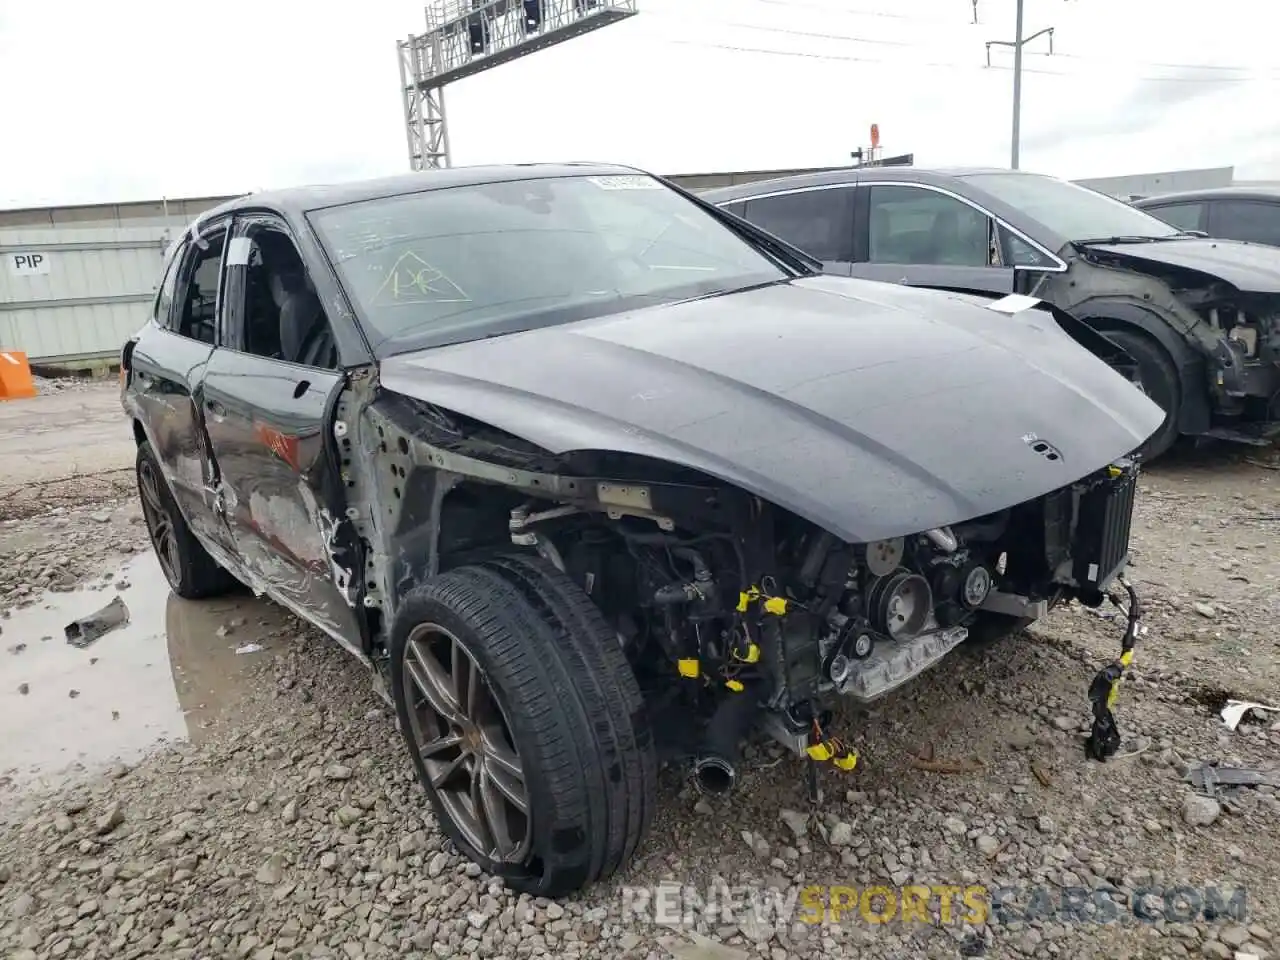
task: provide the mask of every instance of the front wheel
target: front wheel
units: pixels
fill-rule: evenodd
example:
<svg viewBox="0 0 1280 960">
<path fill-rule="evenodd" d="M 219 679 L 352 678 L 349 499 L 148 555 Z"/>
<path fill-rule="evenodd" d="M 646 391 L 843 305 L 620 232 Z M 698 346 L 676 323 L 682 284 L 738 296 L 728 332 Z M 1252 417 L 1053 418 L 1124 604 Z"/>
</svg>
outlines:
<svg viewBox="0 0 1280 960">
<path fill-rule="evenodd" d="M 393 623 L 390 649 L 394 699 L 409 752 L 442 829 L 465 856 L 518 891 L 555 898 L 610 876 L 633 856 L 651 821 L 656 795 L 656 756 L 640 690 L 615 636 L 588 597 L 567 577 L 541 560 L 515 555 L 460 568 L 432 579 L 403 598 Z"/>
<path fill-rule="evenodd" d="M 1105 335 L 1129 354 L 1137 364 L 1141 389 L 1167 414 L 1161 425 L 1143 444 L 1138 451 L 1147 463 L 1168 451 L 1178 439 L 1179 433 L 1178 423 L 1181 403 L 1181 386 L 1173 359 L 1159 343 L 1145 334 L 1123 330 L 1108 330 Z"/>
</svg>

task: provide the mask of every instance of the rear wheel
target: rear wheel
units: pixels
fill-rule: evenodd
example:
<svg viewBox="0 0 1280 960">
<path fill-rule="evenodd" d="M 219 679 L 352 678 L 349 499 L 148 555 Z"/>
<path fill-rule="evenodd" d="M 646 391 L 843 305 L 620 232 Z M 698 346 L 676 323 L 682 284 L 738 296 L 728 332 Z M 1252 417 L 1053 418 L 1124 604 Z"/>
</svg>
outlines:
<svg viewBox="0 0 1280 960">
<path fill-rule="evenodd" d="M 181 513 L 149 444 L 144 442 L 137 447 L 136 472 L 142 510 L 154 551 L 173 592 L 184 599 L 200 599 L 224 594 L 237 587 L 238 581 L 216 563 L 195 537 Z"/>
<path fill-rule="evenodd" d="M 432 579 L 404 597 L 393 624 L 391 642 L 392 681 L 397 711 L 411 757 L 442 829 L 465 856 L 518 891 L 555 898 L 610 876 L 633 856 L 651 821 L 656 796 L 656 756 L 639 688 L 614 635 L 595 606 L 570 579 L 541 560 L 511 556 L 457 569 Z"/>
<path fill-rule="evenodd" d="M 1139 449 L 1144 461 L 1150 461 L 1167 452 L 1179 437 L 1178 421 L 1181 401 L 1181 387 L 1175 364 L 1168 352 L 1154 339 L 1144 334 L 1125 330 L 1108 330 L 1105 335 L 1129 353 L 1136 363 L 1142 390 L 1166 412 L 1165 420 L 1157 430 Z"/>
</svg>

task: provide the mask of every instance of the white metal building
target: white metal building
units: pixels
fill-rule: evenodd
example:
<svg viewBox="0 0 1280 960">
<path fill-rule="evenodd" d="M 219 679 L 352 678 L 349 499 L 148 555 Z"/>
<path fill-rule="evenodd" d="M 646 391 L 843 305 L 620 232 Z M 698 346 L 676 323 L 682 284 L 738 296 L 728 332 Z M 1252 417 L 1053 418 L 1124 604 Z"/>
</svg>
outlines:
<svg viewBox="0 0 1280 960">
<path fill-rule="evenodd" d="M 55 367 L 86 368 L 98 361 L 115 359 L 124 340 L 143 323 L 157 284 L 163 254 L 172 236 L 202 211 L 219 203 L 223 198 L 191 198 L 186 200 L 2 210 L 0 218 L 0 347 L 24 351 L 33 362 Z"/>
</svg>

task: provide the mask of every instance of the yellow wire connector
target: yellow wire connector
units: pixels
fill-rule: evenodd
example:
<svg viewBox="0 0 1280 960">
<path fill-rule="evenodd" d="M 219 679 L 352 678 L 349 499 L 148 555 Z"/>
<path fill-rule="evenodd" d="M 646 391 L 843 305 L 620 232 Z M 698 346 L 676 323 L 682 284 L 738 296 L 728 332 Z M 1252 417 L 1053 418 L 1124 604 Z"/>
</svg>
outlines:
<svg viewBox="0 0 1280 960">
<path fill-rule="evenodd" d="M 1108 709 L 1113 709 L 1117 700 L 1123 678 L 1123 673 L 1118 673 L 1116 677 L 1111 682 L 1106 701 L 1106 705 Z M 1131 666 L 1133 658 L 1133 650 L 1131 649 L 1122 653 L 1118 662 L 1123 669 L 1127 669 Z"/>
<path fill-rule="evenodd" d="M 832 759 L 832 763 L 837 767 L 846 771 L 851 771 L 857 766 L 858 758 L 857 751 L 847 750 L 844 753 Z"/>
<path fill-rule="evenodd" d="M 786 598 L 765 595 L 758 586 L 752 586 L 746 591 L 740 592 L 736 609 L 737 613 L 746 613 L 752 601 L 763 600 L 762 607 L 765 612 L 777 616 L 783 616 L 788 612 L 789 602 Z"/>
<path fill-rule="evenodd" d="M 838 768 L 847 771 L 851 771 L 856 767 L 858 760 L 858 754 L 836 738 L 811 745 L 806 748 L 807 754 L 812 760 L 830 762 Z"/>
</svg>

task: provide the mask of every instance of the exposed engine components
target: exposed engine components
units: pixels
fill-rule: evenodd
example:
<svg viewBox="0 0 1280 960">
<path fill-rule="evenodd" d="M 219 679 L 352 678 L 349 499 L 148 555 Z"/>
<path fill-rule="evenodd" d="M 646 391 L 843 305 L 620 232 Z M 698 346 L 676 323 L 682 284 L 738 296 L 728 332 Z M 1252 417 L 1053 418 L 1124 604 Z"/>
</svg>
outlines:
<svg viewBox="0 0 1280 960">
<path fill-rule="evenodd" d="M 868 595 L 868 612 L 870 621 L 874 629 L 894 640 L 908 639 L 919 634 L 929 622 L 933 606 L 932 591 L 927 580 L 922 575 L 900 571 L 889 576 L 882 577 L 873 584 Z"/>
<path fill-rule="evenodd" d="M 939 549 L 948 554 L 953 553 L 958 549 L 959 541 L 953 532 L 946 528 L 935 528 L 924 532 L 925 536 Z"/>
<path fill-rule="evenodd" d="M 940 616 L 952 622 L 957 621 L 965 614 L 980 609 L 992 591 L 994 584 L 992 572 L 980 561 L 969 561 L 961 565 L 940 564 L 933 570 L 932 579 L 933 595 L 939 605 Z"/>
<path fill-rule="evenodd" d="M 720 702 L 706 729 L 701 746 L 694 760 L 692 773 L 695 786 L 701 793 L 721 795 L 730 792 L 738 781 L 737 766 L 743 740 L 761 712 L 758 684 L 753 683 L 737 695 L 727 697 Z"/>
<path fill-rule="evenodd" d="M 831 618 L 831 624 L 835 630 L 835 641 L 824 659 L 822 675 L 838 686 L 846 682 L 856 662 L 868 658 L 874 651 L 876 642 L 874 634 L 865 620 L 836 613 Z"/>
<path fill-rule="evenodd" d="M 879 577 L 887 576 L 895 571 L 901 565 L 905 552 L 905 542 L 903 538 L 894 538 L 868 543 L 865 548 L 865 564 L 872 575 Z"/>
</svg>

